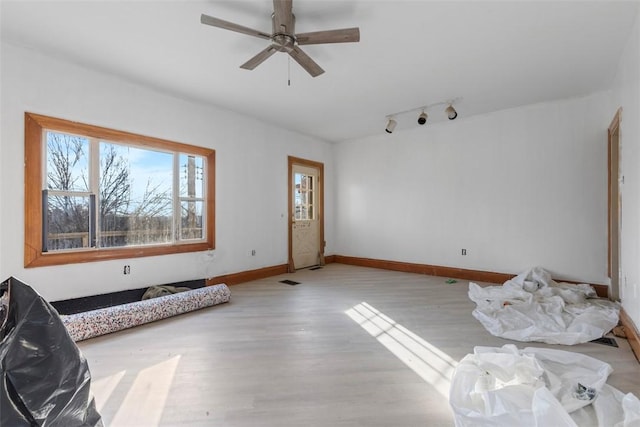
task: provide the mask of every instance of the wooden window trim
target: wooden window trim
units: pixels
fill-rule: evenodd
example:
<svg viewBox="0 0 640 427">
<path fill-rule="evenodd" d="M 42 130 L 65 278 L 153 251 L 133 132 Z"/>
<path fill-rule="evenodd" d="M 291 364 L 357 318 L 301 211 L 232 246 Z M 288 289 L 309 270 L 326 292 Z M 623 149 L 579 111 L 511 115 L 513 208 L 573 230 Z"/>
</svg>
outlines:
<svg viewBox="0 0 640 427">
<path fill-rule="evenodd" d="M 204 251 L 215 248 L 215 150 L 91 125 L 25 112 L 25 202 L 24 267 L 48 266 L 108 260 Z M 207 215 L 206 240 L 196 243 L 180 242 L 174 244 L 120 248 L 109 248 L 51 253 L 42 253 L 42 205 L 41 196 L 44 166 L 42 135 L 44 129 L 48 129 L 82 135 L 142 147 L 199 155 L 207 159 L 206 211 Z"/>
</svg>

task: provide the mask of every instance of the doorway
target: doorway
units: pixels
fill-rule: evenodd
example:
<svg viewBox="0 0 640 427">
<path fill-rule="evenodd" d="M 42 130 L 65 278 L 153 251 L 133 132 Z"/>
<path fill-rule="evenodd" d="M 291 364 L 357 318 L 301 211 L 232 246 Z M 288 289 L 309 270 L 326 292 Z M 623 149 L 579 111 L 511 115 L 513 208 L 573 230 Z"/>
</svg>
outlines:
<svg viewBox="0 0 640 427">
<path fill-rule="evenodd" d="M 622 200 L 621 183 L 624 181 L 620 174 L 620 131 L 621 107 L 616 113 L 608 129 L 608 271 L 610 280 L 609 295 L 609 299 L 616 301 L 620 301 L 620 249 L 621 219 Z"/>
<path fill-rule="evenodd" d="M 298 269 L 316 266 L 324 264 L 324 225 L 323 210 L 324 194 L 323 175 L 324 165 L 319 162 L 288 156 L 288 178 L 289 258 L 288 267 L 290 273 Z"/>
</svg>

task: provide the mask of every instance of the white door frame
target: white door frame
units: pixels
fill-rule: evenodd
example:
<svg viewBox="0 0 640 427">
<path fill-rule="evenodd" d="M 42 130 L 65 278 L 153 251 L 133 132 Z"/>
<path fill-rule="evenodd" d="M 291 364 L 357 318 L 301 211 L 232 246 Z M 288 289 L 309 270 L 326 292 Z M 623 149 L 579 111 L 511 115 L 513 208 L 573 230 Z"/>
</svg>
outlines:
<svg viewBox="0 0 640 427">
<path fill-rule="evenodd" d="M 621 230 L 622 192 L 620 162 L 620 125 L 622 108 L 619 108 L 616 113 L 608 129 L 608 231 L 608 275 L 610 279 L 610 285 L 608 295 L 609 299 L 616 300 L 620 300 L 620 287 Z"/>
</svg>

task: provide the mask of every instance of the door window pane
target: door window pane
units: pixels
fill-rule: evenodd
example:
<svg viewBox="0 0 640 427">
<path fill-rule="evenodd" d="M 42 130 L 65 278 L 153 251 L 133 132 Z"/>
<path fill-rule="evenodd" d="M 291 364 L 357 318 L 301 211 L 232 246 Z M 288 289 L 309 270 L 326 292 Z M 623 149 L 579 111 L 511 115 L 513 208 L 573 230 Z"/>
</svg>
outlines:
<svg viewBox="0 0 640 427">
<path fill-rule="evenodd" d="M 315 177 L 311 175 L 307 175 L 299 173 L 295 173 L 294 176 L 295 189 L 294 196 L 294 218 L 297 220 L 310 220 L 314 219 L 313 200 L 314 183 Z"/>
</svg>

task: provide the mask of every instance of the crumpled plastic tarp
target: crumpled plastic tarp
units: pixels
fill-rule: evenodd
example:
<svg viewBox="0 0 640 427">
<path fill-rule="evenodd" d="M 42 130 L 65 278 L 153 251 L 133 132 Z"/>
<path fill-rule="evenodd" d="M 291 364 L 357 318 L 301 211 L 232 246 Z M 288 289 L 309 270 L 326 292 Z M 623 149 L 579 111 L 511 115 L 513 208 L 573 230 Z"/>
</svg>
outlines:
<svg viewBox="0 0 640 427">
<path fill-rule="evenodd" d="M 557 427 L 595 426 L 600 427 L 640 427 L 640 400 L 631 393 L 625 394 L 605 383 L 613 368 L 608 364 L 586 355 L 554 349 L 530 348 L 519 350 L 511 343 L 500 348 L 474 347 L 474 353 L 463 358 L 457 366 L 451 381 L 450 394 L 450 404 L 454 412 L 456 427 L 486 426 Z"/>
<path fill-rule="evenodd" d="M 575 284 L 559 283 L 552 280 L 550 274 L 539 266 L 519 275 L 499 286 L 481 287 L 473 282 L 469 284 L 469 298 L 478 305 L 472 314 L 492 335 L 508 339 L 527 342 L 536 341 L 552 344 L 572 345 L 591 341 L 602 337 L 617 325 L 619 320 L 619 304 L 606 299 L 598 298 L 593 288 L 587 284 Z"/>
<path fill-rule="evenodd" d="M 0 294 L 2 298 L 0 313 L 0 426 L 15 427 L 25 426 L 98 427 L 103 425 L 90 393 L 90 374 L 87 362 L 69 336 L 56 311 L 30 287 L 11 277 L 0 285 Z"/>
</svg>

